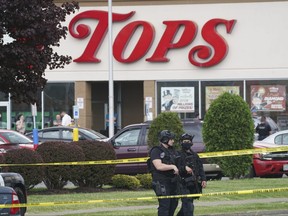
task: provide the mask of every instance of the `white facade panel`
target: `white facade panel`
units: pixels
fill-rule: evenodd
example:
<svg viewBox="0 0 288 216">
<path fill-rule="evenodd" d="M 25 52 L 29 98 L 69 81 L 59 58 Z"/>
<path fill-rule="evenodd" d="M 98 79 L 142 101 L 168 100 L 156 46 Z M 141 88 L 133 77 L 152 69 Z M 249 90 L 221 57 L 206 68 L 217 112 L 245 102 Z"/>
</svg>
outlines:
<svg viewBox="0 0 288 216">
<path fill-rule="evenodd" d="M 137 21 L 141 20 L 149 22 L 154 26 L 156 32 L 153 44 L 147 54 L 137 62 L 128 64 L 120 63 L 114 59 L 113 68 L 114 80 L 181 80 L 185 79 L 194 80 L 204 80 L 255 79 L 288 79 L 288 62 L 287 58 L 288 42 L 288 2 L 268 2 L 266 3 L 250 3 L 182 5 L 128 6 L 121 6 L 113 7 L 113 13 L 127 13 L 131 11 L 135 11 L 134 16 L 124 22 L 118 22 L 113 24 L 113 37 L 114 39 L 122 28 L 133 21 Z M 216 29 L 226 41 L 229 48 L 226 58 L 218 64 L 209 68 L 200 68 L 191 64 L 188 59 L 188 54 L 191 49 L 198 45 L 208 45 L 203 39 L 201 35 L 201 31 L 204 24 L 208 21 L 215 18 L 219 18 L 227 20 L 235 19 L 237 21 L 231 33 L 227 34 L 224 26 L 220 26 Z M 196 23 L 198 27 L 198 31 L 195 39 L 190 45 L 184 48 L 169 50 L 167 56 L 171 61 L 164 63 L 153 63 L 145 61 L 145 59 L 151 57 L 166 27 L 162 22 L 169 20 L 190 20 Z M 101 63 L 76 63 L 74 62 L 62 69 L 50 71 L 46 71 L 46 77 L 49 82 L 54 81 L 95 81 L 108 80 L 108 34 L 107 34 L 97 54 L 97 58 L 101 59 Z M 62 54 L 69 55 L 74 59 L 80 57 L 90 39 L 91 34 L 84 40 L 75 39 L 68 33 L 67 39 L 62 41 L 59 52 Z M 91 10 L 97 10 L 108 11 L 108 7 L 82 7 L 78 13 L 70 16 L 67 20 L 67 25 L 74 16 L 84 11 Z M 139 31 L 137 31 L 128 45 L 125 57 L 129 56 L 129 53 L 139 36 Z M 78 22 L 81 24 L 88 24 L 93 32 L 98 22 L 94 20 L 89 19 Z M 175 38 L 176 42 L 181 32 Z"/>
</svg>

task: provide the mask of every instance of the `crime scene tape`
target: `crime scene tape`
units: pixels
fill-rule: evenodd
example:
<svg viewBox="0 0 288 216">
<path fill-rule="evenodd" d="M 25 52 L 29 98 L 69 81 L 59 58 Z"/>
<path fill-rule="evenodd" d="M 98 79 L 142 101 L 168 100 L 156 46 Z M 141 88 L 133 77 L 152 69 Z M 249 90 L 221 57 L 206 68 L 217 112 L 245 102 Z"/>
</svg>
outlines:
<svg viewBox="0 0 288 216">
<path fill-rule="evenodd" d="M 0 166 L 31 166 L 48 166 L 69 165 L 101 165 L 114 164 L 133 163 L 137 163 L 146 162 L 149 157 L 146 157 L 142 158 L 137 158 L 121 159 L 111 160 L 89 161 L 67 162 L 57 162 L 43 163 L 21 164 L 0 164 Z M 244 155 L 255 154 L 273 152 L 277 152 L 288 151 L 288 146 L 282 146 L 284 147 L 266 148 L 258 148 L 252 149 L 240 150 L 222 151 L 216 152 L 198 153 L 199 157 L 202 158 L 222 157 L 229 156 L 235 156 Z"/>
<path fill-rule="evenodd" d="M 49 206 L 69 205 L 82 204 L 93 204 L 97 203 L 114 202 L 126 201 L 149 200 L 157 199 L 178 198 L 187 198 L 211 196 L 232 195 L 240 195 L 247 194 L 260 193 L 277 192 L 284 191 L 288 191 L 288 187 L 283 187 L 285 188 L 279 188 L 257 189 L 245 190 L 235 191 L 217 192 L 198 194 L 194 194 L 163 196 L 141 197 L 132 198 L 112 199 L 93 200 L 81 201 L 72 201 L 50 202 L 34 203 L 20 204 L 0 204 L 0 208 L 24 207 L 36 207 L 42 206 L 40 207 Z"/>
</svg>

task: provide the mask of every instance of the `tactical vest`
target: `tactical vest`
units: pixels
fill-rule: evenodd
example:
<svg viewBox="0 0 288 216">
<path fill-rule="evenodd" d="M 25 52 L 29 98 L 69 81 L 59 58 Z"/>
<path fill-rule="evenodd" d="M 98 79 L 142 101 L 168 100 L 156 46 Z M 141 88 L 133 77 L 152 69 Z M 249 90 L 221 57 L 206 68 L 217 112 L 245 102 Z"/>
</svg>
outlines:
<svg viewBox="0 0 288 216">
<path fill-rule="evenodd" d="M 149 158 L 150 156 L 150 155 L 153 150 L 153 149 L 158 148 L 163 154 L 164 152 L 164 156 L 165 157 L 161 158 L 161 162 L 165 164 L 172 164 L 176 165 L 177 156 L 175 150 L 175 155 L 167 149 L 161 145 L 159 146 L 154 146 L 149 152 Z M 156 170 L 156 169 L 152 162 L 150 158 L 147 161 L 147 165 L 148 171 L 152 173 L 156 172 L 160 174 L 162 174 L 166 176 L 173 176 L 173 170 L 169 171 L 160 171 Z"/>
</svg>

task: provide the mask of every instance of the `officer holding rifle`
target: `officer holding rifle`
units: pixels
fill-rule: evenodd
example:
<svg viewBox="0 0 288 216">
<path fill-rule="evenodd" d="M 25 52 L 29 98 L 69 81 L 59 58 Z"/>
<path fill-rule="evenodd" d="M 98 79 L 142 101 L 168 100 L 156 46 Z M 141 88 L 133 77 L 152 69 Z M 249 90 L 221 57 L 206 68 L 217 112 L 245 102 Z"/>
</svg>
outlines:
<svg viewBox="0 0 288 216">
<path fill-rule="evenodd" d="M 206 178 L 202 162 L 199 157 L 197 153 L 194 152 L 191 148 L 193 144 L 192 140 L 193 140 L 194 136 L 186 133 L 182 135 L 180 140 L 182 149 L 180 153 L 180 159 L 178 163 L 179 172 L 181 177 L 181 194 L 197 194 L 202 193 L 202 188 L 206 188 Z M 181 198 L 182 204 L 181 208 L 177 215 L 178 216 L 193 216 L 194 208 L 193 200 L 198 197 L 191 198 Z"/>
</svg>

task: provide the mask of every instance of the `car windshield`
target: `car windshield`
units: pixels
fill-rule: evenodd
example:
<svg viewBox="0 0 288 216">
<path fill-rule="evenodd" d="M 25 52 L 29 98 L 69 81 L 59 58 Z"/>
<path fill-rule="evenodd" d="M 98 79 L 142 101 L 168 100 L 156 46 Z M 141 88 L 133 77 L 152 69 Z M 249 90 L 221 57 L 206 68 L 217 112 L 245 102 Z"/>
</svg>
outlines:
<svg viewBox="0 0 288 216">
<path fill-rule="evenodd" d="M 103 139 L 107 138 L 107 137 L 95 131 L 87 129 L 81 129 L 79 128 L 80 131 L 84 134 L 92 139 Z"/>
<path fill-rule="evenodd" d="M 21 134 L 11 131 L 6 131 L 8 132 L 1 132 L 1 136 L 2 136 L 7 140 L 8 140 L 9 143 L 14 143 L 27 144 L 32 143 L 34 142 L 27 137 Z"/>
</svg>

